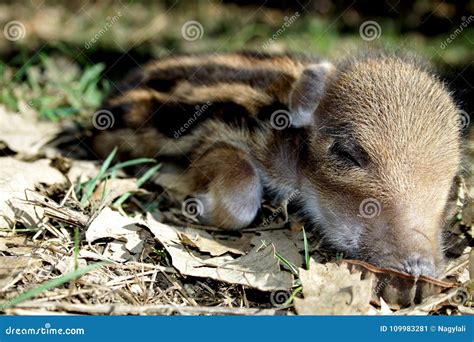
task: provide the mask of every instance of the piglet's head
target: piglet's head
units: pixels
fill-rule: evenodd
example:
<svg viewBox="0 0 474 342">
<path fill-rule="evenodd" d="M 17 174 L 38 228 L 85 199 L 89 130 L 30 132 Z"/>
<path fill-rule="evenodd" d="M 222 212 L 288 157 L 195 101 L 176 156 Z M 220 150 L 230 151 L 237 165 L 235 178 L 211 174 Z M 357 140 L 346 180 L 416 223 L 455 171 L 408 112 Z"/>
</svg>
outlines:
<svg viewBox="0 0 474 342">
<path fill-rule="evenodd" d="M 458 112 L 449 92 L 437 78 L 413 62 L 394 57 L 379 56 L 351 62 L 338 67 L 323 63 L 310 66 L 305 70 L 293 90 L 290 105 L 294 125 L 305 128 L 307 137 L 300 161 L 306 207 L 308 214 L 316 219 L 326 240 L 350 256 L 366 260 L 380 267 L 396 269 L 414 275 L 438 276 L 443 262 L 442 230 L 449 196 L 460 162 L 460 132 Z"/>
</svg>

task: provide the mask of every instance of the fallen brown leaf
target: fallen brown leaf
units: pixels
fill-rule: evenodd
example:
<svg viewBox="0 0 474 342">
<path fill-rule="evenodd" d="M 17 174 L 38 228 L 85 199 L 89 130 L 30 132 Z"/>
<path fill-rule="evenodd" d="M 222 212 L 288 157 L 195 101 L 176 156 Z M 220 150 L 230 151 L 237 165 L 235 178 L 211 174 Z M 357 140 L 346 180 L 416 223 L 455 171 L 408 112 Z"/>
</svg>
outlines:
<svg viewBox="0 0 474 342">
<path fill-rule="evenodd" d="M 136 179 L 132 178 L 121 179 L 117 178 L 112 178 L 101 182 L 97 187 L 89 199 L 89 202 L 94 203 L 102 203 L 103 206 L 107 206 L 111 204 L 113 200 L 124 194 L 128 192 L 133 192 L 138 190 Z"/>
<path fill-rule="evenodd" d="M 456 284 L 425 276 L 417 277 L 389 269 L 382 269 L 362 261 L 358 260 L 343 260 L 339 264 L 348 268 L 353 272 L 361 272 L 363 279 L 373 279 L 372 300 L 375 304 L 380 305 L 380 298 L 384 299 L 391 309 L 398 309 L 422 302 L 424 299 L 457 286 Z"/>
<path fill-rule="evenodd" d="M 130 260 L 135 260 L 143 248 L 144 243 L 140 236 L 139 232 L 142 228 L 137 225 L 136 219 L 124 216 L 119 213 L 107 207 L 100 212 L 90 224 L 85 234 L 86 240 L 90 243 L 100 239 L 109 238 L 117 240 L 109 243 L 104 253 L 104 257 L 115 261 L 122 262 Z"/>
<path fill-rule="evenodd" d="M 31 269 L 38 266 L 41 262 L 41 260 L 29 257 L 7 256 L 0 256 L 0 292 L 4 291 L 7 286 L 11 285 L 11 282 L 15 280 L 21 273 Z"/>
<path fill-rule="evenodd" d="M 300 268 L 300 278 L 303 288 L 303 292 L 304 298 L 295 298 L 294 301 L 296 312 L 301 315 L 342 315 L 367 314 L 370 309 L 370 303 L 372 291 L 372 279 L 361 280 L 362 272 L 351 272 L 345 267 L 334 263 L 320 264 L 311 259 L 309 271 Z"/>
<path fill-rule="evenodd" d="M 42 210 L 26 203 L 25 200 L 30 199 L 36 195 L 29 190 L 34 190 L 37 185 L 42 184 L 50 185 L 63 183 L 66 181 L 63 175 L 57 170 L 49 166 L 49 160 L 43 159 L 32 162 L 25 162 L 17 160 L 11 157 L 0 158 L 0 228 L 12 228 L 18 220 L 25 224 L 27 227 L 36 226 L 43 219 Z"/>
<path fill-rule="evenodd" d="M 300 253 L 303 249 L 298 248 L 297 244 L 298 239 L 302 241 L 302 232 L 294 232 L 290 230 L 274 230 L 272 231 L 268 231 L 256 232 L 256 236 L 252 239 L 252 243 L 258 246 L 263 243 L 267 245 L 272 244 L 274 247 L 276 252 L 293 264 L 297 268 L 302 266 L 303 262 L 303 258 Z"/>
<path fill-rule="evenodd" d="M 274 248 L 271 246 L 260 248 L 255 247 L 246 255 L 236 258 L 229 255 L 214 257 L 200 255 L 186 248 L 181 241 L 179 228 L 167 225 L 158 221 L 150 214 L 148 214 L 145 223 L 158 241 L 160 241 L 171 256 L 173 265 L 181 274 L 199 277 L 210 278 L 234 284 L 239 284 L 266 291 L 278 289 L 286 289 L 292 286 L 293 279 L 291 274 L 280 269 L 279 263 L 274 254 Z"/>
<path fill-rule="evenodd" d="M 15 113 L 7 112 L 3 106 L 0 106 L 0 122 L 9 124 L 0 124 L 0 140 L 7 144 L 8 147 L 15 152 L 30 156 L 37 156 L 44 145 L 50 141 L 60 132 L 61 128 L 58 124 L 51 122 L 38 120 L 37 112 L 27 111 L 20 113 Z"/>
</svg>

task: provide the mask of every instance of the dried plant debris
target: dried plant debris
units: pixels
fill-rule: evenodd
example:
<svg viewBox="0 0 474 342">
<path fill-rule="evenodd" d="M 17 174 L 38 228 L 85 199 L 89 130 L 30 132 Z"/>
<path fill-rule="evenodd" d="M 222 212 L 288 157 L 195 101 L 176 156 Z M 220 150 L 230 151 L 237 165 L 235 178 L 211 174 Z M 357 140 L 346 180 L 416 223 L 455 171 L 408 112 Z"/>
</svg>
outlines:
<svg viewBox="0 0 474 342">
<path fill-rule="evenodd" d="M 283 289 L 291 287 L 293 282 L 292 275 L 289 273 L 280 269 L 278 260 L 275 255 L 273 246 L 263 246 L 255 247 L 246 255 L 235 258 L 230 255 L 212 257 L 204 255 L 200 255 L 186 247 L 182 242 L 180 237 L 180 233 L 181 228 L 166 225 L 158 221 L 149 213 L 146 219 L 146 224 L 153 234 L 164 246 L 167 251 L 171 256 L 173 265 L 180 272 L 185 275 L 204 277 L 244 285 L 266 291 L 278 289 Z M 200 234 L 198 230 L 194 230 L 195 235 Z"/>
<path fill-rule="evenodd" d="M 135 219 L 129 217 L 123 216 L 119 213 L 108 208 L 104 208 L 90 224 L 85 234 L 86 241 L 90 243 L 100 239 L 111 238 L 116 241 L 108 243 L 103 256 L 107 259 L 120 262 L 124 262 L 130 260 L 136 260 L 143 248 L 144 243 L 140 236 L 139 231 L 141 229 L 137 224 Z"/>
<path fill-rule="evenodd" d="M 12 151 L 28 156 L 36 156 L 41 152 L 43 147 L 57 135 L 61 129 L 59 125 L 52 122 L 38 120 L 38 116 L 34 111 L 30 110 L 20 113 L 13 113 L 6 111 L 4 107 L 0 106 L 0 122 L 9 124 L 4 124 L 0 125 L 0 140 Z"/>
<path fill-rule="evenodd" d="M 25 256 L 24 257 L 14 256 L 0 256 L 0 292 L 6 288 L 12 285 L 17 281 L 18 281 L 22 274 L 28 270 L 38 269 L 41 264 L 41 260 Z"/>
<path fill-rule="evenodd" d="M 440 293 L 451 289 L 457 287 L 455 283 L 440 280 L 425 276 L 417 277 L 399 272 L 394 270 L 378 268 L 365 262 L 354 260 L 345 260 L 339 263 L 351 271 L 360 273 L 363 279 L 370 279 L 373 285 L 372 292 L 371 301 L 380 307 L 382 299 L 392 309 L 398 309 L 418 304 L 427 298 Z"/>
<path fill-rule="evenodd" d="M 43 184 L 47 185 L 64 184 L 66 180 L 64 176 L 57 170 L 49 166 L 50 161 L 46 159 L 38 160 L 34 162 L 26 162 L 20 161 L 11 157 L 0 158 L 0 227 L 7 228 L 13 228 L 17 220 L 21 220 L 23 224 L 30 226 L 34 226 L 41 222 L 43 218 L 42 212 L 25 202 L 34 196 L 33 192 L 38 185 Z"/>
<path fill-rule="evenodd" d="M 130 178 L 126 179 L 116 178 L 111 179 L 107 179 L 98 184 L 96 188 L 89 199 L 92 203 L 101 203 L 102 206 L 107 206 L 111 204 L 116 199 L 126 193 L 139 191 L 136 180 Z"/>
</svg>

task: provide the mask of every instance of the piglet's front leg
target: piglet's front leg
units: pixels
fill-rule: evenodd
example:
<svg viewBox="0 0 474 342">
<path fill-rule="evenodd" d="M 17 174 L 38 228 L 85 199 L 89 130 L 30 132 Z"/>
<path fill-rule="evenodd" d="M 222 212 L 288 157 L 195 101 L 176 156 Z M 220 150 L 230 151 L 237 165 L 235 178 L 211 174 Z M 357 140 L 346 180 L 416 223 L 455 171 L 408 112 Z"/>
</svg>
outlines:
<svg viewBox="0 0 474 342">
<path fill-rule="evenodd" d="M 248 155 L 242 150 L 229 144 L 223 143 L 216 143 L 192 163 L 187 175 L 192 182 L 194 196 L 202 207 L 202 212 L 199 216 L 200 221 L 205 224 L 231 230 L 243 228 L 249 225 L 254 219 L 260 206 L 262 197 L 262 186 L 256 169 Z"/>
</svg>

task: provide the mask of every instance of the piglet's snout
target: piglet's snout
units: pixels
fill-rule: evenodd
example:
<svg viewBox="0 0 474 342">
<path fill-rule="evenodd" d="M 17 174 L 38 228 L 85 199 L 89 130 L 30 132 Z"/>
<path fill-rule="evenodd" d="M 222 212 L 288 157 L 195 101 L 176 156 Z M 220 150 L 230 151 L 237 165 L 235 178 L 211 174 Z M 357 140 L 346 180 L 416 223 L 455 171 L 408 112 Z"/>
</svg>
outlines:
<svg viewBox="0 0 474 342">
<path fill-rule="evenodd" d="M 383 221 L 383 218 L 379 218 L 378 225 L 369 230 L 378 233 L 375 240 L 364 241 L 367 245 L 371 244 L 375 246 L 375 252 L 368 259 L 380 267 L 392 269 L 417 277 L 422 276 L 426 276 L 436 278 L 443 270 L 444 260 L 441 243 L 441 230 L 437 223 L 426 219 L 426 223 L 420 223 L 413 226 L 405 224 L 411 220 L 405 216 L 399 215 L 393 215 L 391 219 Z"/>
<path fill-rule="evenodd" d="M 421 256 L 417 254 L 411 254 L 404 260 L 402 262 L 399 268 L 402 271 L 408 274 L 418 277 L 422 275 L 432 277 L 436 277 L 436 270 L 435 266 L 434 261 L 429 258 Z"/>
</svg>

